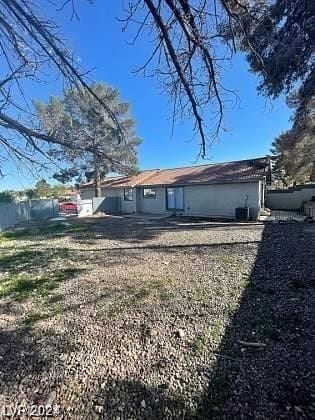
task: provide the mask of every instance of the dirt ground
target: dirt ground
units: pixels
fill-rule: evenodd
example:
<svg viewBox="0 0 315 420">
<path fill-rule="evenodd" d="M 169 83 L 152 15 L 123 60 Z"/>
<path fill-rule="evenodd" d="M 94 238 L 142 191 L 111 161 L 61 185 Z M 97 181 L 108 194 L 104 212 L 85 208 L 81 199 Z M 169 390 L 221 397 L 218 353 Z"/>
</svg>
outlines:
<svg viewBox="0 0 315 420">
<path fill-rule="evenodd" d="M 283 419 L 315 418 L 315 296 L 315 226 L 302 223 L 280 224 L 193 223 L 180 219 L 158 220 L 112 217 L 36 224 L 0 233 L 0 417 L 24 406 L 25 416 L 16 410 L 16 418 L 28 417 L 31 411 L 60 418 L 91 419 L 95 418 L 114 419 Z"/>
</svg>

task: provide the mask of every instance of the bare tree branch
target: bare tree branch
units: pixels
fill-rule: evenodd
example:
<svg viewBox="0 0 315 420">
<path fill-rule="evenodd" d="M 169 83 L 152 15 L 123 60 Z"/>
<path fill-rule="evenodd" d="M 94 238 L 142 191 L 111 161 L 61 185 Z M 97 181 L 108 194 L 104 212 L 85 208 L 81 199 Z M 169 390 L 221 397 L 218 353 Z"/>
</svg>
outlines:
<svg viewBox="0 0 315 420">
<path fill-rule="evenodd" d="M 18 122 L 17 120 L 13 119 L 2 112 L 0 112 L 0 126 L 1 126 L 7 129 L 12 130 L 22 135 L 34 146 L 34 139 L 38 139 L 44 141 L 49 144 L 54 144 L 69 148 L 70 150 L 73 146 L 70 139 L 70 142 L 58 140 L 58 137 L 52 136 L 42 132 L 31 129 Z M 119 167 L 119 166 L 123 168 L 126 167 L 118 161 L 107 154 L 100 148 L 96 146 L 94 147 L 90 145 L 79 147 L 79 151 L 80 150 L 98 155 Z M 75 148 L 78 148 L 77 144 Z"/>
<path fill-rule="evenodd" d="M 41 153 L 45 148 L 44 143 L 57 145 L 61 143 L 52 136 L 48 137 L 35 128 L 32 100 L 24 91 L 24 82 L 30 80 L 36 83 L 43 83 L 42 76 L 46 77 L 44 73 L 54 73 L 62 76 L 67 86 L 75 86 L 87 92 L 101 104 L 116 128 L 118 142 L 124 139 L 124 132 L 115 114 L 106 103 L 93 92 L 86 80 L 86 74 L 81 71 L 75 63 L 72 54 L 61 39 L 59 33 L 59 27 L 52 21 L 41 16 L 40 9 L 34 0 L 0 0 L 0 58 L 1 62 L 0 79 L 0 107 L 1 111 L 0 122 L 2 129 L 0 134 L 12 147 L 9 152 L 16 155 L 19 161 L 24 149 L 29 146 L 34 153 Z M 78 17 L 74 0 L 69 0 L 62 3 L 58 9 L 63 10 L 69 4 L 72 9 L 72 17 Z M 13 144 L 9 132 L 4 131 L 13 129 L 20 137 L 20 141 Z M 3 140 L 0 146 L 4 147 Z M 67 146 L 71 147 L 70 141 Z"/>
<path fill-rule="evenodd" d="M 225 107 L 232 95 L 237 96 L 223 81 L 222 74 L 225 70 L 225 64 L 230 61 L 236 49 L 237 41 L 235 35 L 241 33 L 251 52 L 257 54 L 252 44 L 248 28 L 243 25 L 244 19 L 260 19 L 262 9 L 267 0 L 252 3 L 246 0 L 128 0 L 127 6 L 123 9 L 126 15 L 123 20 L 123 31 L 131 24 L 137 25 L 133 44 L 145 30 L 152 41 L 152 50 L 144 64 L 135 71 L 156 78 L 163 90 L 173 102 L 172 122 L 174 126 L 176 120 L 190 118 L 194 121 L 194 133 L 200 137 L 200 155 L 205 158 L 209 144 L 218 137 L 223 126 Z M 35 124 L 31 99 L 24 93 L 24 81 L 29 80 L 41 84 L 47 73 L 62 76 L 66 86 L 81 89 L 99 102 L 116 128 L 118 142 L 124 139 L 124 132 L 118 117 L 106 103 L 94 93 L 86 79 L 86 74 L 78 67 L 71 52 L 60 37 L 60 29 L 55 22 L 45 17 L 35 0 L 0 0 L 0 58 L 2 66 L 0 72 L 0 117 L 1 135 L 5 137 L 4 129 L 20 134 L 22 141 L 20 147 L 29 147 L 36 154 L 46 149 L 42 142 L 52 145 L 71 147 L 71 141 L 64 143 L 53 133 L 47 134 L 40 132 Z M 71 19 L 79 17 L 74 0 L 56 0 L 54 4 L 58 12 L 70 8 Z M 261 58 L 256 54 L 257 61 Z"/>
<path fill-rule="evenodd" d="M 125 9 L 124 30 L 131 24 L 139 25 L 139 31 L 146 29 L 149 35 L 154 35 L 152 51 L 143 65 L 139 66 L 134 73 L 141 73 L 147 76 L 156 77 L 165 93 L 173 100 L 173 112 L 172 119 L 174 127 L 176 119 L 186 119 L 188 114 L 195 121 L 195 131 L 200 138 L 200 155 L 205 158 L 208 145 L 217 138 L 223 126 L 224 112 L 226 103 L 231 102 L 231 95 L 238 100 L 236 92 L 224 85 L 221 75 L 225 70 L 237 48 L 237 38 L 234 29 L 243 34 L 250 45 L 250 37 L 243 24 L 243 16 L 250 18 L 253 13 L 253 19 L 257 19 L 259 6 L 249 7 L 249 2 L 242 0 L 129 0 L 128 5 Z M 232 36 L 226 37 L 226 31 L 227 27 Z M 147 10 L 149 10 L 151 21 L 148 17 Z"/>
</svg>

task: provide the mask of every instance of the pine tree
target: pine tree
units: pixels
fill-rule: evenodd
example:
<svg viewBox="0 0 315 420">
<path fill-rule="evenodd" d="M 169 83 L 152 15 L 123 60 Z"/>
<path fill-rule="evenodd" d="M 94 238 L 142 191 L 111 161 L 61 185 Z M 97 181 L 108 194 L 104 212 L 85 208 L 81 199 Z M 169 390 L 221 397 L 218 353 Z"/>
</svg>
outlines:
<svg viewBox="0 0 315 420">
<path fill-rule="evenodd" d="M 241 50 L 245 51 L 252 71 L 261 76 L 261 81 L 258 87 L 260 93 L 275 98 L 282 94 L 287 94 L 287 104 L 295 110 L 292 119 L 292 128 L 276 138 L 272 146 L 272 151 L 276 159 L 275 172 L 284 183 L 304 182 L 309 180 L 315 164 L 315 73 L 314 50 L 315 28 L 315 1 L 305 0 L 255 0 L 251 2 L 242 2 L 230 0 L 229 5 L 234 4 L 240 14 L 240 21 L 234 25 L 234 32 L 228 24 L 223 31 L 228 39 L 238 35 Z"/>
<path fill-rule="evenodd" d="M 35 102 L 38 116 L 45 130 L 49 133 L 61 139 L 66 139 L 75 145 L 73 149 L 65 148 L 55 148 L 50 150 L 51 156 L 67 166 L 55 176 L 59 181 L 68 182 L 75 176 L 80 178 L 83 173 L 88 180 L 93 179 L 95 183 L 95 196 L 101 196 L 101 180 L 108 173 L 112 171 L 123 173 L 136 171 L 137 159 L 137 147 L 141 142 L 135 132 L 135 121 L 130 117 L 129 104 L 121 101 L 117 90 L 100 83 L 96 83 L 90 86 L 94 93 L 108 104 L 115 114 L 124 133 L 124 141 L 120 143 L 117 128 L 108 116 L 99 101 L 85 90 L 75 89 L 70 89 L 66 91 L 63 98 L 51 98 L 47 104 Z"/>
</svg>

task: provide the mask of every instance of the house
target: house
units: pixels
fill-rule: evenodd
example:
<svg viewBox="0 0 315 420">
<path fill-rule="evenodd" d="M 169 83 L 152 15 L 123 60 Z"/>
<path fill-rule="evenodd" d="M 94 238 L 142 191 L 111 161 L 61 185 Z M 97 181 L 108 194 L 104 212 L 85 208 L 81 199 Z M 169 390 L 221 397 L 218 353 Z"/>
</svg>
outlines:
<svg viewBox="0 0 315 420">
<path fill-rule="evenodd" d="M 102 196 L 107 198 L 116 197 L 121 213 L 144 213 L 155 214 L 217 217 L 226 218 L 235 218 L 235 207 L 249 207 L 251 217 L 256 220 L 264 206 L 266 185 L 271 182 L 271 168 L 269 159 L 264 157 L 252 159 L 222 163 L 178 168 L 145 170 L 133 176 L 126 176 L 108 177 L 102 183 Z M 81 199 L 90 199 L 94 197 L 94 183 L 88 183 L 81 186 Z"/>
</svg>

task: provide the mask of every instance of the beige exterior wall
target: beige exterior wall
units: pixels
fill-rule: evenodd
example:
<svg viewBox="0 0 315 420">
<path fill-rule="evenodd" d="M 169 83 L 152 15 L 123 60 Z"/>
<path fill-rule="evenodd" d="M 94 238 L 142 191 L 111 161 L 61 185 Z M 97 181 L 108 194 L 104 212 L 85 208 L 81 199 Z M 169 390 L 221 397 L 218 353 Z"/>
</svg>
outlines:
<svg viewBox="0 0 315 420">
<path fill-rule="evenodd" d="M 80 192 L 81 201 L 82 200 L 92 199 L 95 195 L 94 189 L 83 189 Z"/>
<path fill-rule="evenodd" d="M 247 205 L 250 209 L 250 215 L 254 218 L 258 218 L 261 207 L 261 201 L 263 197 L 262 190 L 264 187 L 264 183 L 260 181 L 253 182 L 226 184 L 184 186 L 184 211 L 178 211 L 177 213 L 183 215 L 234 218 L 236 207 L 245 207 L 247 197 Z M 122 213 L 133 213 L 172 214 L 174 211 L 168 211 L 166 207 L 166 187 L 156 187 L 156 198 L 143 198 L 143 188 L 133 189 L 133 201 L 124 201 L 124 188 L 102 189 L 102 196 L 108 197 L 113 196 L 121 198 L 121 209 Z M 85 199 L 94 197 L 94 189 L 82 191 L 81 198 Z"/>
<path fill-rule="evenodd" d="M 136 191 L 133 187 L 133 201 L 125 201 L 124 198 L 124 188 L 111 188 L 113 189 L 107 188 L 102 188 L 102 196 L 107 197 L 120 197 L 121 201 L 121 212 L 126 214 L 135 213 L 136 211 Z"/>
<path fill-rule="evenodd" d="M 247 197 L 247 206 L 250 207 L 250 215 L 254 218 L 258 217 L 262 206 L 261 203 L 263 196 L 262 192 L 264 188 L 264 183 L 260 181 L 252 182 L 228 184 L 184 186 L 184 211 L 179 211 L 176 213 L 186 215 L 234 218 L 235 214 L 235 208 L 245 206 L 246 195 Z M 168 211 L 166 207 L 166 187 L 156 187 L 156 199 L 144 198 L 142 187 L 138 193 L 138 204 L 137 211 L 144 213 L 161 214 L 172 214 L 174 211 Z"/>
<path fill-rule="evenodd" d="M 122 188 L 102 188 L 101 193 L 102 193 L 102 197 L 120 197 L 121 201 L 121 212 L 126 214 L 131 213 L 135 213 L 136 211 L 136 191 L 137 190 L 133 189 L 133 201 L 125 201 L 124 198 L 124 189 Z M 83 200 L 87 199 L 91 199 L 95 196 L 95 192 L 94 189 L 87 189 L 81 191 L 81 199 Z"/>
<path fill-rule="evenodd" d="M 247 205 L 250 209 L 250 217 L 257 218 L 260 211 L 260 181 L 256 182 L 225 184 L 192 186 L 188 186 L 184 188 L 185 211 L 185 215 L 204 216 L 218 217 L 235 218 L 235 207 L 244 207 L 247 200 Z"/>
<path fill-rule="evenodd" d="M 156 198 L 143 198 L 143 188 L 139 188 L 137 196 L 138 202 L 137 210 L 141 213 L 162 214 L 166 212 L 166 187 L 156 187 Z"/>
</svg>

